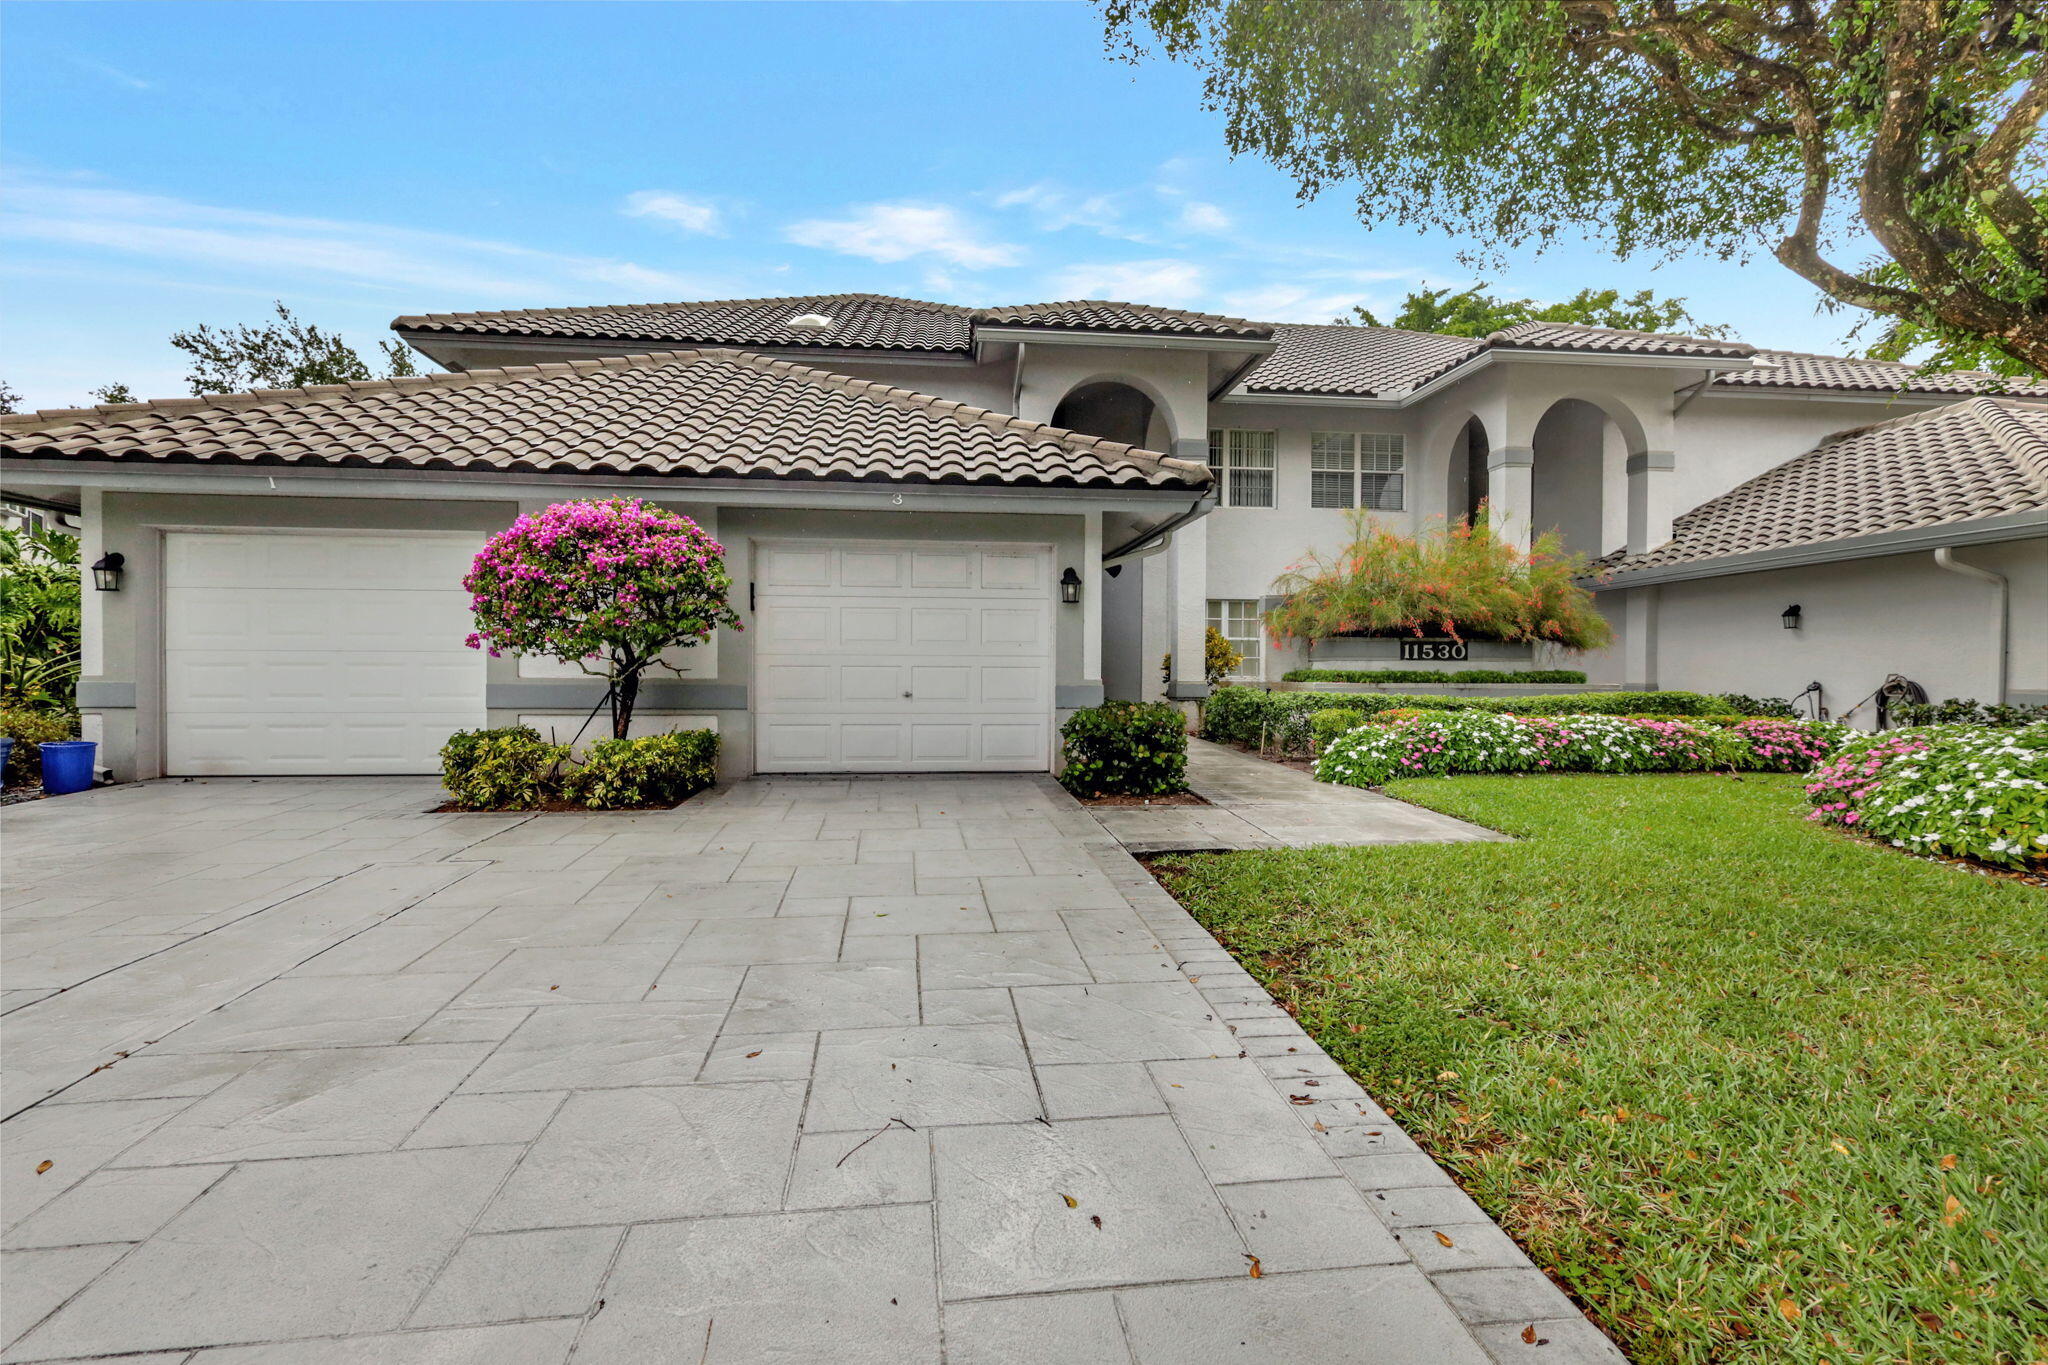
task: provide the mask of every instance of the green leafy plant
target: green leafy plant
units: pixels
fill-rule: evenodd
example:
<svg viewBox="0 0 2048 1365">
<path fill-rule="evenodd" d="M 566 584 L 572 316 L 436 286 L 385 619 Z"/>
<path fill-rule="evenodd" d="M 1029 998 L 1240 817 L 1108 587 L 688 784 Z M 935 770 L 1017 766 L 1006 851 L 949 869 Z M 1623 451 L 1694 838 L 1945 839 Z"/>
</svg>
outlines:
<svg viewBox="0 0 2048 1365">
<path fill-rule="evenodd" d="M 611 809 L 671 806 L 715 784 L 719 737 L 716 731 L 706 729 L 666 733 L 636 738 L 602 740 L 590 746 L 582 766 L 569 773 L 565 786 L 567 797 L 591 808 Z"/>
<path fill-rule="evenodd" d="M 1588 677 L 1583 671 L 1562 669 L 1503 670 L 1486 669 L 1447 670 L 1303 668 L 1287 671 L 1282 680 L 1292 682 L 1339 682 L 1361 684 L 1397 684 L 1442 683 L 1471 684 L 1584 684 Z"/>
<path fill-rule="evenodd" d="M 453 804 L 466 810 L 527 810 L 539 808 L 558 794 L 564 768 L 570 760 L 570 746 L 547 743 L 531 726 L 516 726 L 455 732 L 441 750 L 443 785 Z"/>
<path fill-rule="evenodd" d="M 81 622 L 79 541 L 76 537 L 47 528 L 0 528 L 0 705 L 21 708 L 70 709 L 74 702 L 80 663 Z"/>
<path fill-rule="evenodd" d="M 35 785 L 41 781 L 40 744 L 70 740 L 78 735 L 78 718 L 74 713 L 9 707 L 0 710 L 0 734 L 13 740 L 5 775 L 7 784 L 11 786 Z"/>
<path fill-rule="evenodd" d="M 2048 719 L 2048 706 L 1994 704 L 1981 703 L 1973 698 L 1952 698 L 1939 702 L 1901 704 L 1890 709 L 1890 716 L 1896 726 L 1913 727 L 1949 724 L 1967 724 L 2005 728 L 2021 727 Z"/>
<path fill-rule="evenodd" d="M 1744 716 L 1763 717 L 1796 718 L 1796 711 L 1788 699 L 1774 697 L 1762 698 L 1743 694 L 1727 693 L 1715 695 L 1728 712 Z"/>
<path fill-rule="evenodd" d="M 418 374 L 410 347 L 398 339 L 379 342 L 384 359 L 384 374 L 375 376 L 356 350 L 338 335 L 301 320 L 280 300 L 272 306 L 277 320 L 260 326 L 215 327 L 206 325 L 172 334 L 171 345 L 192 357 L 187 383 L 194 395 L 339 384 Z M 123 384 L 96 391 L 94 397 L 109 403 L 134 401 Z"/>
<path fill-rule="evenodd" d="M 1212 687 L 1219 685 L 1236 672 L 1243 663 L 1243 656 L 1216 627 L 1211 626 L 1205 631 L 1204 680 Z"/>
<path fill-rule="evenodd" d="M 1405 535 L 1379 525 L 1368 510 L 1350 511 L 1351 541 L 1334 555 L 1314 551 L 1276 580 L 1274 587 L 1285 599 L 1265 614 L 1266 625 L 1278 638 L 1303 640 L 1310 645 L 1340 635 L 1441 635 L 1460 640 L 1541 641 L 1576 650 L 1604 647 L 1613 638 L 1610 626 L 1593 604 L 1592 595 L 1575 581 L 1589 570 L 1585 558 L 1564 553 L 1561 538 L 1553 532 L 1540 536 L 1526 555 L 1492 533 L 1483 518 L 1476 524 L 1435 519 L 1417 535 Z"/>
<path fill-rule="evenodd" d="M 1336 738 L 1366 723 L 1366 716 L 1356 709 L 1333 708 L 1316 712 L 1311 716 L 1309 724 L 1313 749 L 1318 754 L 1323 753 Z"/>
<path fill-rule="evenodd" d="M 1186 791 L 1186 717 L 1171 704 L 1111 701 L 1075 712 L 1062 727 L 1063 765 L 1059 780 L 1071 792 L 1084 797 L 1119 795 L 1154 796 Z"/>
<path fill-rule="evenodd" d="M 2017 869 L 2048 867 L 2048 721 L 2009 729 L 1963 724 L 1889 731 L 1851 741 L 1828 763 L 1815 770 L 1805 790 L 1814 807 L 1808 819 L 1833 824 L 1914 852 L 1958 855 Z"/>
</svg>

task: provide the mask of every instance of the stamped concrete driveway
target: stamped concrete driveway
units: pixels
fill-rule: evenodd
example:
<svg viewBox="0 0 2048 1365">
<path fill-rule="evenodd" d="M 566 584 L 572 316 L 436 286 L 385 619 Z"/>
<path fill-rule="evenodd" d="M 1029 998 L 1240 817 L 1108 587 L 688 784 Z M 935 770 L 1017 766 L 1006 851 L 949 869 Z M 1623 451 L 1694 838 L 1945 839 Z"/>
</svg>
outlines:
<svg viewBox="0 0 2048 1365">
<path fill-rule="evenodd" d="M 362 780 L 157 782 L 9 809 L 6 818 L 4 1225 L 4 1363 L 120 1356 L 152 1365 L 633 1362 L 1442 1362 L 1619 1358 L 1515 1248 L 1092 819 L 1043 778 L 756 780 L 657 815 L 430 816 L 430 782 Z"/>
</svg>

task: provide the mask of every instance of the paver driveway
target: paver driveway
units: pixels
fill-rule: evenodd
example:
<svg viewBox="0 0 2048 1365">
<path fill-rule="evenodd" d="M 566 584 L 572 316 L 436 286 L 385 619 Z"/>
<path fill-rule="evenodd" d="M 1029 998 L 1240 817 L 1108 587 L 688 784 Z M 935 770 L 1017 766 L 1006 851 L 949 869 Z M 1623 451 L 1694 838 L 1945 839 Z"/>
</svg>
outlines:
<svg viewBox="0 0 2048 1365">
<path fill-rule="evenodd" d="M 376 780 L 163 782 L 8 811 L 3 1285 L 7 1363 L 107 1355 L 163 1362 L 733 1362 L 1458 1361 L 1615 1358 L 1571 1307 L 1093 820 L 1044 778 L 756 780 L 660 814 L 527 817 L 431 815 L 432 783 Z"/>
</svg>

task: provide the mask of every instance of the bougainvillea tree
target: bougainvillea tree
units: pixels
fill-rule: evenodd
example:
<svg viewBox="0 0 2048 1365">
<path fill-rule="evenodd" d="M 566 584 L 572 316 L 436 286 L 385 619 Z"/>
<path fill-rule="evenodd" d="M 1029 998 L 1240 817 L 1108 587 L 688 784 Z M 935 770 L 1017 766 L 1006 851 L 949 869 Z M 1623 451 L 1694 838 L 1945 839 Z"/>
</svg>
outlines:
<svg viewBox="0 0 2048 1365">
<path fill-rule="evenodd" d="M 726 597 L 731 585 L 722 545 L 689 518 L 630 498 L 559 503 L 521 517 L 486 543 L 463 582 L 470 594 L 477 629 L 465 641 L 472 648 L 558 658 L 607 681 L 614 738 L 626 737 L 643 672 L 650 667 L 674 668 L 662 655 L 701 642 L 720 626 L 742 628 Z"/>
<path fill-rule="evenodd" d="M 1352 512 L 1351 542 L 1334 554 L 1312 553 L 1275 581 L 1274 590 L 1286 599 L 1266 614 L 1266 626 L 1277 639 L 1303 639 L 1310 645 L 1337 635 L 1443 635 L 1453 639 L 1549 643 L 1573 650 L 1599 648 L 1611 640 L 1611 629 L 1577 579 L 1589 571 L 1585 558 L 1565 553 L 1555 531 L 1540 536 L 1526 555 L 1491 532 L 1482 516 L 1478 523 L 1436 521 L 1414 536 L 1404 535 L 1380 526 L 1367 511 Z"/>
</svg>

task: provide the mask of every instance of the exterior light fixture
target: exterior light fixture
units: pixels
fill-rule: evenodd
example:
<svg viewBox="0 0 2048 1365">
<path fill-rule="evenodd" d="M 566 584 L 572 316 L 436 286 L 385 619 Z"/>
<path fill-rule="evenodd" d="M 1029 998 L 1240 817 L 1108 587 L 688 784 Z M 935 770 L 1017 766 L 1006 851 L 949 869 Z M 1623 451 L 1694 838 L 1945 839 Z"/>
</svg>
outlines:
<svg viewBox="0 0 2048 1365">
<path fill-rule="evenodd" d="M 118 552 L 110 552 L 93 563 L 91 569 L 96 590 L 108 592 L 118 591 L 125 561 L 124 555 Z"/>
<path fill-rule="evenodd" d="M 1801 625 L 1801 607 L 1796 603 L 1785 608 L 1781 618 L 1783 627 L 1788 630 L 1798 630 Z"/>
<path fill-rule="evenodd" d="M 1063 572 L 1059 582 L 1062 604 L 1072 605 L 1080 602 L 1081 580 L 1076 570 L 1069 565 Z"/>
</svg>

